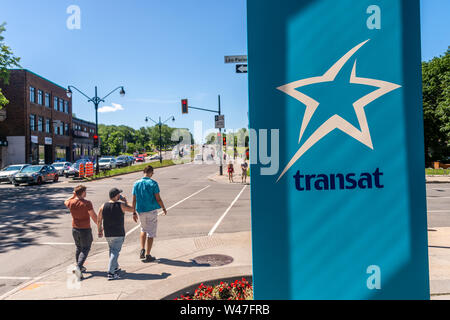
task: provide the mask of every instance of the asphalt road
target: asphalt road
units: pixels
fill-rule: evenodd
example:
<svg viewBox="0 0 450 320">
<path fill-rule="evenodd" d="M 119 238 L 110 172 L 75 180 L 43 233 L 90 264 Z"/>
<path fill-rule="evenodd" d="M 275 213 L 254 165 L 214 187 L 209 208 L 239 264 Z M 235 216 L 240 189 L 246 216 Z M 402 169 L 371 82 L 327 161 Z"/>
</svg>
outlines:
<svg viewBox="0 0 450 320">
<path fill-rule="evenodd" d="M 71 216 L 63 203 L 71 194 L 76 185 L 63 178 L 59 183 L 50 183 L 39 186 L 24 186 L 16 187 L 6 184 L 0 185 L 0 295 L 4 294 L 22 283 L 39 276 L 46 271 L 56 266 L 67 265 L 74 261 L 74 247 L 71 232 Z M 156 169 L 154 179 L 158 181 L 161 191 L 161 196 L 168 210 L 168 215 L 159 218 L 158 227 L 158 239 L 183 238 L 197 236 L 207 236 L 215 226 L 214 233 L 250 231 L 250 187 L 239 184 L 225 184 L 209 180 L 208 177 L 218 171 L 218 166 L 212 165 L 185 164 L 171 167 Z M 132 196 L 132 185 L 142 176 L 141 172 L 87 183 L 87 198 L 92 201 L 96 211 L 104 202 L 108 201 L 108 191 L 113 187 L 124 189 L 124 194 L 131 202 Z M 128 213 L 125 227 L 127 234 L 125 245 L 131 242 L 138 243 L 139 227 Z M 104 239 L 97 239 L 97 228 L 93 225 L 94 243 L 91 253 L 105 250 L 107 246 Z M 217 223 L 240 193 L 240 196 L 220 223 Z"/>
</svg>

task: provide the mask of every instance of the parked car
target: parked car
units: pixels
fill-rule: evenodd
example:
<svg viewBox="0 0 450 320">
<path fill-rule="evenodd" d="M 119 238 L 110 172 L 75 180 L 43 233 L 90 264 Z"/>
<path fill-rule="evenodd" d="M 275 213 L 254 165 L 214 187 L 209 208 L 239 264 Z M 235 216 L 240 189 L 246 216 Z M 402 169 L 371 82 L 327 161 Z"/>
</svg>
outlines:
<svg viewBox="0 0 450 320">
<path fill-rule="evenodd" d="M 150 160 L 160 160 L 161 158 L 159 154 L 156 154 L 152 156 L 151 155 Z"/>
<path fill-rule="evenodd" d="M 141 155 L 140 155 L 135 158 L 135 162 L 145 162 L 145 158 Z"/>
<path fill-rule="evenodd" d="M 80 164 L 86 165 L 86 163 L 91 162 L 87 159 L 79 159 L 68 168 L 69 169 L 64 170 L 64 176 L 67 178 L 72 176 L 74 177 L 78 177 L 79 175 L 79 170 Z"/>
<path fill-rule="evenodd" d="M 129 160 L 131 159 L 127 156 L 120 156 L 116 158 L 116 163 L 118 167 L 124 167 L 129 166 L 133 163 Z"/>
<path fill-rule="evenodd" d="M 129 161 L 131 164 L 132 166 L 135 162 L 135 158 L 132 156 L 128 156 L 129 160 Z"/>
<path fill-rule="evenodd" d="M 37 184 L 39 185 L 47 181 L 51 181 L 56 182 L 60 179 L 57 170 L 53 166 L 45 165 L 31 165 L 33 166 L 28 166 L 24 168 L 18 173 L 14 176 L 12 181 L 15 186 L 20 186 L 18 185 L 24 183 L 31 184 Z"/>
<path fill-rule="evenodd" d="M 72 164 L 69 162 L 56 162 L 51 165 L 58 171 L 58 175 L 61 176 L 63 176 L 66 170 L 68 170 L 71 166 Z"/>
<path fill-rule="evenodd" d="M 117 164 L 115 158 L 111 158 L 107 157 L 105 158 L 101 158 L 99 161 L 99 166 L 100 170 L 108 170 L 113 169 L 117 167 Z"/>
<path fill-rule="evenodd" d="M 22 170 L 24 168 L 31 165 L 27 164 L 19 164 L 17 165 L 11 165 L 6 167 L 2 170 L 0 172 L 0 183 L 6 182 L 11 183 L 14 176 L 16 174 Z"/>
</svg>

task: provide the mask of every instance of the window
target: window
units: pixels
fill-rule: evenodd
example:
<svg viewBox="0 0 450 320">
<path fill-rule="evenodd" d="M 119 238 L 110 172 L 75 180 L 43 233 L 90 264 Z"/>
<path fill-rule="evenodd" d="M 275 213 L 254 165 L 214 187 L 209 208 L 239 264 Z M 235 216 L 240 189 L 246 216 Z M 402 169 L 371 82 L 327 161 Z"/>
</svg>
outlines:
<svg viewBox="0 0 450 320">
<path fill-rule="evenodd" d="M 35 103 L 35 88 L 31 87 L 30 88 L 30 102 Z"/>
<path fill-rule="evenodd" d="M 45 124 L 45 132 L 47 133 L 51 133 L 50 128 L 50 120 L 48 119 L 46 119 Z"/>
<path fill-rule="evenodd" d="M 54 103 L 53 101 L 54 110 L 58 110 L 58 97 L 54 97 Z"/>
<path fill-rule="evenodd" d="M 69 126 L 66 122 L 65 127 L 65 133 L 68 137 L 69 135 Z"/>
<path fill-rule="evenodd" d="M 43 132 L 43 119 L 42 117 L 38 117 L 38 130 L 39 132 Z"/>
<path fill-rule="evenodd" d="M 45 93 L 45 105 L 46 107 L 50 107 L 50 95 L 49 93 Z"/>
<path fill-rule="evenodd" d="M 39 105 L 43 105 L 43 92 L 40 90 L 38 90 L 38 103 Z"/>
<path fill-rule="evenodd" d="M 31 113 L 30 118 L 30 129 L 31 131 L 35 131 L 35 115 L 32 115 Z"/>
<path fill-rule="evenodd" d="M 69 106 L 68 101 L 64 101 L 64 111 L 65 113 L 69 113 Z"/>
<path fill-rule="evenodd" d="M 59 111 L 64 112 L 64 101 L 63 99 L 59 99 Z"/>
</svg>

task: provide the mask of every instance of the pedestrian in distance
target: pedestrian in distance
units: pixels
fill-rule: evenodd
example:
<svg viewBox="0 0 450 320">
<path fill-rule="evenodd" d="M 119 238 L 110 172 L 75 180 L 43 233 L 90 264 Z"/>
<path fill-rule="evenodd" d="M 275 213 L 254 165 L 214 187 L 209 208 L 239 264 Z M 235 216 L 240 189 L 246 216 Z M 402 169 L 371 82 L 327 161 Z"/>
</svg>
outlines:
<svg viewBox="0 0 450 320">
<path fill-rule="evenodd" d="M 227 173 L 228 171 L 229 182 L 232 183 L 234 182 L 233 179 L 234 168 L 232 163 L 231 162 L 228 164 Z"/>
<path fill-rule="evenodd" d="M 242 183 L 246 183 L 247 174 L 248 170 L 248 164 L 246 160 L 243 160 L 245 161 L 241 163 L 241 171 L 242 169 L 241 177 L 241 181 Z"/>
<path fill-rule="evenodd" d="M 90 219 L 97 224 L 98 217 L 97 216 L 90 201 L 86 200 L 86 192 L 87 188 L 82 185 L 75 187 L 72 196 L 64 202 L 65 206 L 69 209 L 72 216 L 72 233 L 76 248 L 76 266 L 73 272 L 79 281 L 83 279 L 82 273 L 86 271 L 84 264 L 88 256 L 93 240 L 92 231 L 90 223 Z"/>
<path fill-rule="evenodd" d="M 118 263 L 119 256 L 125 237 L 124 217 L 126 212 L 132 212 L 134 216 L 136 214 L 134 208 L 128 204 L 127 199 L 120 194 L 124 191 L 114 188 L 109 191 L 109 202 L 104 203 L 99 210 L 98 217 L 98 237 L 101 238 L 105 235 L 109 248 L 109 256 L 108 275 L 107 273 L 108 280 L 113 280 L 120 279 L 119 274 L 121 270 Z"/>
<path fill-rule="evenodd" d="M 152 178 L 154 171 L 153 167 L 149 165 L 144 170 L 144 177 L 136 182 L 133 187 L 133 206 L 138 214 L 133 216 L 136 222 L 138 216 L 141 225 L 140 245 L 141 243 L 140 259 L 144 262 L 152 262 L 156 260 L 155 257 L 151 256 L 151 250 L 153 245 L 153 241 L 156 236 L 158 215 L 158 210 L 162 208 L 163 212 L 163 215 L 167 215 L 167 211 L 160 196 L 160 191 L 158 183 L 154 180 Z"/>
</svg>

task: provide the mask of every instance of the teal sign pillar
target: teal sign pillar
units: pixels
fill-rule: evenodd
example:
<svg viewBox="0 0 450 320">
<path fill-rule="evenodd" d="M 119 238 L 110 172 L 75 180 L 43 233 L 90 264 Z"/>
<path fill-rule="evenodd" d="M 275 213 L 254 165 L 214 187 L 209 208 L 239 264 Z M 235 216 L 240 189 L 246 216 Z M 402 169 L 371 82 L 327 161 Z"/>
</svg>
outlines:
<svg viewBox="0 0 450 320">
<path fill-rule="evenodd" d="M 420 12 L 419 0 L 248 0 L 248 48 L 250 100 L 251 190 L 253 249 L 253 278 L 256 299 L 429 299 L 429 287 L 423 125 L 421 94 Z"/>
</svg>

